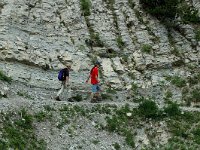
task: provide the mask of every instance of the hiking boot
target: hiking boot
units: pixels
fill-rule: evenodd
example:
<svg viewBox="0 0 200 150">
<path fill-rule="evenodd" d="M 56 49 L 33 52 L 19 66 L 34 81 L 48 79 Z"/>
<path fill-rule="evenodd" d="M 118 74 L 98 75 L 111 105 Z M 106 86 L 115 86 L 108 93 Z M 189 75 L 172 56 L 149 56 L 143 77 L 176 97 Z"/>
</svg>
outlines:
<svg viewBox="0 0 200 150">
<path fill-rule="evenodd" d="M 102 101 L 102 97 L 99 96 L 97 99 L 97 101 L 100 101 L 98 102 Z"/>
<path fill-rule="evenodd" d="M 91 101 L 91 103 L 97 103 L 97 99 L 96 98 L 92 98 Z"/>
<path fill-rule="evenodd" d="M 58 95 L 57 97 L 55 97 L 56 102 L 57 101 L 61 101 L 61 100 Z"/>
</svg>

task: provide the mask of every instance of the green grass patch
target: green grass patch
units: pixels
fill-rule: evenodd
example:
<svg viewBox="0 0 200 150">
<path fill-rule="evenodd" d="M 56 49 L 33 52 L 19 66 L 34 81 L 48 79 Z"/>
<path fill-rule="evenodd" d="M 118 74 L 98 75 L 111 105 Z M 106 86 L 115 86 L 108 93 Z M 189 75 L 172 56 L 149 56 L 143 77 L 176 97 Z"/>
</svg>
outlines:
<svg viewBox="0 0 200 150">
<path fill-rule="evenodd" d="M 19 91 L 18 90 L 17 95 L 30 99 L 34 99 L 28 94 L 28 92 L 23 91 Z"/>
<path fill-rule="evenodd" d="M 146 118 L 153 118 L 153 119 L 157 118 L 158 114 L 159 110 L 158 112 L 158 107 L 156 103 L 154 101 L 148 100 L 146 100 L 141 103 L 139 105 L 138 109 L 140 114 Z"/>
<path fill-rule="evenodd" d="M 151 53 L 152 49 L 152 46 L 147 44 L 145 44 L 143 45 L 141 50 L 143 51 L 141 52 L 147 53 L 149 53 L 147 54 Z"/>
<path fill-rule="evenodd" d="M 0 149 L 14 149 L 23 150 L 27 149 L 32 150 L 36 149 L 38 150 L 42 150 L 46 149 L 46 143 L 42 140 L 37 139 L 35 133 L 34 135 L 34 130 L 35 130 L 33 125 L 34 117 L 30 114 L 24 109 L 23 109 L 17 113 L 12 113 L 10 112 L 6 114 L 1 113 L 0 116 L 0 120 L 4 121 L 1 124 L 0 130 L 2 134 L 3 139 L 1 139 L 0 145 Z"/>
<path fill-rule="evenodd" d="M 0 80 L 10 83 L 11 83 L 12 79 L 13 78 L 6 76 L 1 70 L 0 72 Z"/>
<path fill-rule="evenodd" d="M 166 105 L 168 106 L 164 108 L 164 112 L 168 115 L 167 116 L 171 117 L 180 115 L 181 113 L 181 111 L 178 105 L 178 104 L 171 102 L 173 103 Z"/>
<path fill-rule="evenodd" d="M 91 5 L 91 4 L 90 0 L 80 0 L 81 8 L 82 11 L 84 16 L 88 16 L 92 13 L 90 11 Z"/>
<path fill-rule="evenodd" d="M 123 49 L 125 46 L 125 41 L 124 43 L 121 36 L 118 36 L 116 40 L 117 42 L 118 47 L 121 49 Z"/>
<path fill-rule="evenodd" d="M 195 37 L 197 41 L 200 41 L 200 29 L 198 29 L 195 33 Z"/>
<path fill-rule="evenodd" d="M 167 79 L 165 80 L 171 81 L 172 84 L 180 88 L 184 87 L 185 85 L 186 87 L 186 80 L 178 76 L 169 76 L 165 78 Z"/>
</svg>

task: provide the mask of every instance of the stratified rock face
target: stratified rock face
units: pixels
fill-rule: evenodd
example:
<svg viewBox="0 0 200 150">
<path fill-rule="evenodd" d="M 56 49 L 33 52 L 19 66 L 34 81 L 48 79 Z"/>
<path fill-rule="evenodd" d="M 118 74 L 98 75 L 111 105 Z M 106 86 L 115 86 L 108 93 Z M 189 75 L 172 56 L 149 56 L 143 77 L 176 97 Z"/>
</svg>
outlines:
<svg viewBox="0 0 200 150">
<path fill-rule="evenodd" d="M 84 83 L 93 65 L 92 62 L 95 58 L 102 62 L 102 73 L 101 77 L 110 82 L 112 87 L 124 89 L 134 84 L 143 89 L 150 88 L 149 93 L 153 91 L 153 86 L 160 85 L 160 82 L 168 82 L 163 78 L 167 75 L 172 75 L 176 73 L 189 74 L 182 66 L 186 64 L 198 66 L 200 55 L 200 43 L 195 37 L 195 28 L 191 25 L 184 25 L 180 26 L 181 32 L 175 31 L 170 32 L 157 20 L 144 12 L 139 4 L 139 0 L 134 1 L 135 6 L 131 7 L 128 0 L 116 1 L 112 4 L 109 0 L 91 0 L 90 16 L 84 16 L 83 10 L 81 10 L 81 5 L 80 0 L 17 0 L 19 1 L 8 0 L 0 1 L 0 68 L 16 80 L 25 82 L 42 87 L 51 86 L 56 88 L 57 86 L 57 70 L 63 67 L 64 62 L 69 60 L 73 62 L 72 80 L 74 84 Z M 193 0 L 192 5 L 199 10 L 200 6 L 199 1 Z M 134 80 L 130 75 L 134 74 Z M 162 95 L 157 94 L 159 99 Z M 52 71 L 43 71 L 45 70 L 54 70 Z M 180 95 L 180 93 L 175 94 Z"/>
</svg>

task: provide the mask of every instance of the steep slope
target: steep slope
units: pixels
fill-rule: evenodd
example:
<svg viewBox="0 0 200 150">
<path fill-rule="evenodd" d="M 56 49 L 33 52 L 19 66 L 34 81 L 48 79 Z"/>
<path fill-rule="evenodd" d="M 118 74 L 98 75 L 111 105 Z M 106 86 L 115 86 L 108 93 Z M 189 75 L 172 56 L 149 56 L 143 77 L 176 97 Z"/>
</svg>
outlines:
<svg viewBox="0 0 200 150">
<path fill-rule="evenodd" d="M 118 107 L 110 116 L 115 115 L 115 112 L 127 103 L 134 108 L 143 102 L 149 99 L 155 102 L 161 109 L 175 102 L 179 105 L 184 107 L 183 110 L 197 110 L 194 106 L 199 106 L 200 98 L 200 25 L 192 23 L 183 24 L 180 20 L 177 26 L 170 28 L 146 12 L 142 7 L 139 0 L 92 0 L 91 2 L 87 0 L 20 0 L 14 1 L 8 0 L 0 1 L 0 71 L 7 76 L 12 77 L 7 81 L 0 72 L 0 110 L 5 112 L 11 108 L 11 112 L 17 112 L 24 108 L 33 115 L 43 109 L 43 105 L 51 106 L 56 108 L 51 113 L 57 112 L 51 118 L 55 118 L 60 115 L 60 107 L 66 106 L 71 107 L 66 98 L 65 93 L 61 96 L 63 102 L 59 103 L 55 102 L 54 98 L 60 85 L 57 79 L 58 70 L 62 68 L 65 61 L 69 60 L 73 61 L 72 70 L 70 73 L 71 91 L 72 95 L 76 101 L 82 101 L 73 103 L 73 106 L 79 107 L 83 105 L 84 110 L 93 106 L 90 102 L 90 85 L 85 83 L 91 68 L 96 60 L 100 61 L 102 65 L 100 72 L 100 79 L 102 86 L 103 100 L 98 107 L 103 107 L 107 104 Z M 198 112 L 196 118 L 192 118 L 190 123 L 197 127 L 197 131 L 192 132 L 193 128 L 187 131 L 187 138 L 183 133 L 187 127 L 185 125 L 180 134 L 168 131 L 176 122 L 176 118 L 171 118 L 173 121 L 169 123 L 167 118 L 151 121 L 151 117 L 146 120 L 142 116 L 138 116 L 139 119 L 136 126 L 130 123 L 131 136 L 137 132 L 139 134 L 134 139 L 135 144 L 129 141 L 123 145 L 127 135 L 123 132 L 110 134 L 106 131 L 101 134 L 92 127 L 88 129 L 84 124 L 82 130 L 78 128 L 77 134 L 81 135 L 75 138 L 63 137 L 59 140 L 59 136 L 60 132 L 69 133 L 55 129 L 55 134 L 50 135 L 50 130 L 54 130 L 54 126 L 51 128 L 52 122 L 56 127 L 56 121 L 46 120 L 44 122 L 37 124 L 37 118 L 33 121 L 33 125 L 38 130 L 46 125 L 48 126 L 48 130 L 37 131 L 37 136 L 44 138 L 49 149 L 81 149 L 76 142 L 84 137 L 89 138 L 90 142 L 84 141 L 82 149 L 115 149 L 119 146 L 113 141 L 117 141 L 122 149 L 132 149 L 135 145 L 139 150 L 143 147 L 160 148 L 155 146 L 161 144 L 162 146 L 167 143 L 175 147 L 178 146 L 168 139 L 178 138 L 179 144 L 185 140 L 190 143 L 194 144 L 194 148 L 198 148 L 198 142 L 194 142 L 198 136 Z M 161 129 L 163 133 L 151 141 L 153 133 L 145 133 L 146 130 L 150 130 L 153 121 L 153 131 Z M 70 124 L 70 129 L 80 123 L 82 119 L 88 124 L 95 124 L 95 119 L 91 121 L 78 116 L 70 116 L 78 119 L 76 125 Z M 196 0 L 186 2 L 195 8 L 199 11 L 200 3 Z M 184 114 L 177 119 L 178 123 L 184 123 Z M 97 136 L 101 140 L 92 139 L 93 132 L 98 134 Z M 196 137 L 192 141 L 187 140 L 188 136 Z M 65 121 L 63 130 L 69 129 Z M 98 111 L 94 113 L 105 116 L 107 115 Z M 189 116 L 194 114 L 189 111 Z M 134 114 L 136 110 L 130 110 Z M 164 142 L 158 139 L 164 138 Z M 45 135 L 50 136 L 49 140 Z M 93 142 L 92 146 L 88 145 Z M 35 111 L 35 107 L 39 109 Z M 55 137 L 56 141 L 52 141 Z M 71 147 L 68 145 L 76 145 Z"/>
</svg>

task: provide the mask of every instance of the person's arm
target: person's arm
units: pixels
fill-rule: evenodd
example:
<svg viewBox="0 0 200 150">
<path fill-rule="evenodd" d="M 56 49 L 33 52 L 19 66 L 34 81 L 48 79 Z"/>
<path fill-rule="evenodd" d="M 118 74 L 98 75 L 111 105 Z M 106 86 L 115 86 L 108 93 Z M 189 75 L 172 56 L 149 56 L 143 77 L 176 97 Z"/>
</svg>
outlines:
<svg viewBox="0 0 200 150">
<path fill-rule="evenodd" d="M 69 70 L 66 70 L 66 79 L 65 77 L 66 81 L 65 79 L 67 85 L 69 85 Z"/>
<path fill-rule="evenodd" d="M 70 84 L 69 83 L 69 76 L 66 76 L 66 83 Z"/>
<path fill-rule="evenodd" d="M 94 71 L 96 81 L 99 83 L 98 76 L 98 69 L 97 67 Z"/>
<path fill-rule="evenodd" d="M 89 75 L 86 81 L 87 84 L 89 80 L 91 76 L 91 75 Z"/>
</svg>

